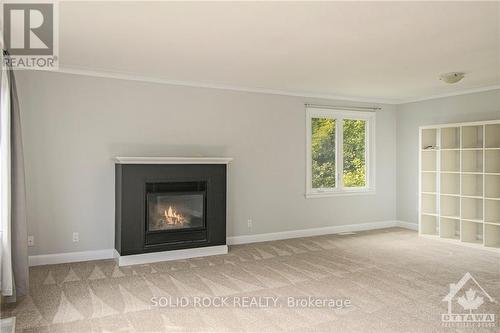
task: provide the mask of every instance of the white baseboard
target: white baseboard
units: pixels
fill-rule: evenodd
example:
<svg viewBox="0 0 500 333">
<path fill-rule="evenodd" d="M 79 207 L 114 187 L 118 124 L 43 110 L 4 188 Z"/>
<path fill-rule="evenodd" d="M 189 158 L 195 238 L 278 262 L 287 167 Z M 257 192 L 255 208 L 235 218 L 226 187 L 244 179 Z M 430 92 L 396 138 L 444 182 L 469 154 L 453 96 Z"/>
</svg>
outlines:
<svg viewBox="0 0 500 333">
<path fill-rule="evenodd" d="M 142 254 L 121 256 L 116 251 L 115 258 L 119 266 L 125 266 L 150 263 L 156 262 L 176 260 L 208 256 L 226 254 L 228 253 L 228 245 L 220 245 L 218 246 L 211 246 L 177 250 L 157 252 L 147 253 Z"/>
<path fill-rule="evenodd" d="M 418 225 L 413 223 L 401 221 L 382 221 L 349 225 L 334 226 L 269 233 L 261 234 L 237 236 L 232 236 L 227 238 L 227 245 L 233 245 L 260 242 L 293 238 L 308 237 L 321 235 L 370 230 L 393 227 L 400 227 L 412 230 L 418 230 Z M 87 251 L 29 256 L 29 265 L 34 266 L 96 260 L 111 259 L 123 260 L 124 265 L 128 265 L 135 264 L 136 259 L 139 264 L 141 259 L 125 258 L 130 256 L 123 256 L 121 257 L 116 254 L 114 249 L 106 249 L 102 250 Z M 183 251 L 176 254 L 172 254 L 170 259 L 164 256 L 155 261 L 184 259 L 197 256 L 194 252 L 185 257 Z M 207 249 L 210 247 L 200 248 L 200 252 L 211 253 L 206 255 L 220 254 L 221 249 L 216 250 L 213 254 Z M 159 252 L 161 257 L 163 252 Z M 155 255 L 153 253 L 145 255 Z M 185 250 L 176 250 L 180 252 Z M 176 251 L 167 251 L 171 253 Z M 134 262 L 134 263 L 125 263 L 126 262 Z"/>
<path fill-rule="evenodd" d="M 39 255 L 29 256 L 29 266 L 34 266 L 65 263 L 77 262 L 95 260 L 109 259 L 113 258 L 114 254 L 114 249 L 106 249 L 102 250 L 98 250 L 77 252 L 60 253 L 54 254 Z"/>
<path fill-rule="evenodd" d="M 403 228 L 412 230 L 417 231 L 418 231 L 418 225 L 419 224 L 410 222 L 402 221 L 396 221 L 396 226 Z"/>
<path fill-rule="evenodd" d="M 315 228 L 295 230 L 280 232 L 249 235 L 227 237 L 227 245 L 234 245 L 268 241 L 279 240 L 294 238 L 307 237 L 348 232 L 380 229 L 398 226 L 398 221 L 382 221 L 378 222 L 374 222 L 348 225 L 334 226 Z"/>
</svg>

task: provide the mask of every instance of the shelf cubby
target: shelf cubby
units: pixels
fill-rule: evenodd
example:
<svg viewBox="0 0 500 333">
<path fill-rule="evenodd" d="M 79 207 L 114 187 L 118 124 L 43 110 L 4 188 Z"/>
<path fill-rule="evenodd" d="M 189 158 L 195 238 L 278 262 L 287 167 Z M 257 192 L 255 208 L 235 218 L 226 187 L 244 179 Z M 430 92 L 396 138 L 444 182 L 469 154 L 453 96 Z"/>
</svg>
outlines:
<svg viewBox="0 0 500 333">
<path fill-rule="evenodd" d="M 462 197 L 461 208 L 461 215 L 462 219 L 473 221 L 483 221 L 483 200 L 474 198 L 466 198 Z"/>
<path fill-rule="evenodd" d="M 488 198 L 500 199 L 500 175 L 485 175 L 485 197 Z"/>
<path fill-rule="evenodd" d="M 500 124 L 489 124 L 485 125 L 485 147 L 488 148 L 500 148 Z"/>
<path fill-rule="evenodd" d="M 493 247 L 500 248 L 500 225 L 497 225 L 485 224 L 484 228 L 485 234 L 484 241 L 484 245 L 489 247 Z"/>
<path fill-rule="evenodd" d="M 439 225 L 437 221 L 438 218 L 435 216 L 425 215 L 425 214 L 421 216 L 421 226 L 420 231 L 422 234 L 429 235 L 439 235 Z"/>
<path fill-rule="evenodd" d="M 421 206 L 422 213 L 427 214 L 437 214 L 437 196 L 434 194 L 422 194 L 422 208 Z"/>
<path fill-rule="evenodd" d="M 460 239 L 460 220 L 458 219 L 442 218 L 440 220 L 440 237 L 451 239 Z"/>
<path fill-rule="evenodd" d="M 483 243 L 483 224 L 469 221 L 465 220 L 462 220 L 461 225 L 461 240 L 464 242 L 474 243 L 481 244 Z"/>
<path fill-rule="evenodd" d="M 440 190 L 441 194 L 452 194 L 459 195 L 460 193 L 460 174 L 445 173 L 441 173 L 440 176 Z"/>
<path fill-rule="evenodd" d="M 442 128 L 441 130 L 440 141 L 440 148 L 443 149 L 456 149 L 460 148 L 460 128 L 458 127 L 450 127 L 446 128 Z"/>
<path fill-rule="evenodd" d="M 422 129 L 421 141 L 422 139 L 421 145 L 421 149 L 425 149 L 428 147 L 436 148 L 437 146 L 437 129 L 424 129 L 423 131 Z"/>
<path fill-rule="evenodd" d="M 462 182 L 462 192 L 461 194 L 465 196 L 483 196 L 483 175 L 481 174 L 475 175 L 477 174 L 464 174 L 461 176 Z"/>
<path fill-rule="evenodd" d="M 462 172 L 471 172 L 482 173 L 483 171 L 483 151 L 481 150 L 466 150 L 462 151 Z"/>
<path fill-rule="evenodd" d="M 475 126 L 462 126 L 462 148 L 466 149 L 481 148 L 483 147 L 483 125 L 479 125 Z"/>
<path fill-rule="evenodd" d="M 456 218 L 460 219 L 460 198 L 458 197 L 446 196 L 441 195 L 440 200 L 440 216 L 445 217 Z"/>
<path fill-rule="evenodd" d="M 459 172 L 460 170 L 460 151 L 458 150 L 445 150 L 441 151 L 441 171 L 452 172 Z"/>
<path fill-rule="evenodd" d="M 485 153 L 485 172 L 488 173 L 500 173 L 500 150 L 486 150 Z"/>
<path fill-rule="evenodd" d="M 500 226 L 500 200 L 497 200 L 485 199 L 485 216 L 484 221 L 486 222 L 499 224 Z"/>
<path fill-rule="evenodd" d="M 431 192 L 433 193 L 437 191 L 437 185 L 436 187 L 437 181 L 437 174 L 435 173 L 422 173 L 421 180 L 422 188 L 422 192 Z"/>
<path fill-rule="evenodd" d="M 421 159 L 422 165 L 422 170 L 425 171 L 437 171 L 437 151 L 435 150 L 425 150 L 427 151 L 422 151 L 422 161 Z"/>
</svg>

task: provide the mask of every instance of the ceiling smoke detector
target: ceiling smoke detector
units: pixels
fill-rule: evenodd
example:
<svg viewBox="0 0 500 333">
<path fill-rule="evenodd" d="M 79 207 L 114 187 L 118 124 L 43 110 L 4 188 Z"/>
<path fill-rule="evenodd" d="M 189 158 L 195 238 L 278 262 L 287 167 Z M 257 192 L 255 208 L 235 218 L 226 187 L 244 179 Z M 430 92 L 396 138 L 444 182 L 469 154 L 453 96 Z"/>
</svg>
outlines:
<svg viewBox="0 0 500 333">
<path fill-rule="evenodd" d="M 451 73 L 447 73 L 440 75 L 440 80 L 441 80 L 449 84 L 453 84 L 458 82 L 462 80 L 465 76 L 465 73 L 461 72 L 449 72 Z"/>
</svg>

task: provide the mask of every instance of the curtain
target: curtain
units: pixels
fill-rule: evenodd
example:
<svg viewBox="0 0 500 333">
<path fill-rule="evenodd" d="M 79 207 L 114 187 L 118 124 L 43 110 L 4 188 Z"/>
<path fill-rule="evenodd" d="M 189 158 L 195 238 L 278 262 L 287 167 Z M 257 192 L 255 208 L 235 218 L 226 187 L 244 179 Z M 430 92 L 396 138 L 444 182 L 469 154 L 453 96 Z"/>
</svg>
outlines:
<svg viewBox="0 0 500 333">
<path fill-rule="evenodd" d="M 27 229 L 25 203 L 25 189 L 24 166 L 19 106 L 13 69 L 6 66 L 2 66 L 0 82 L 0 192 L 0 250 L 1 272 L 0 288 L 2 297 L 8 302 L 15 302 L 17 298 L 27 294 L 29 282 L 28 277 L 28 262 Z M 9 55 L 4 50 L 1 55 L 3 64 L 4 57 Z"/>
</svg>

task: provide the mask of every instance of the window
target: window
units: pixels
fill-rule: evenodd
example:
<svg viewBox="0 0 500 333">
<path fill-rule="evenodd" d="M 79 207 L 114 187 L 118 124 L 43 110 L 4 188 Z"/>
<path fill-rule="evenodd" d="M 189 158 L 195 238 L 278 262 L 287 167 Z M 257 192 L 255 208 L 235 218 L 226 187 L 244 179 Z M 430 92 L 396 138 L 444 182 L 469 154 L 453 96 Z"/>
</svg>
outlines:
<svg viewBox="0 0 500 333">
<path fill-rule="evenodd" d="M 374 112 L 343 111 L 327 109 L 306 108 L 307 138 L 307 172 L 306 197 L 319 197 L 342 194 L 366 193 L 375 191 L 374 163 L 374 134 L 375 116 Z"/>
</svg>

